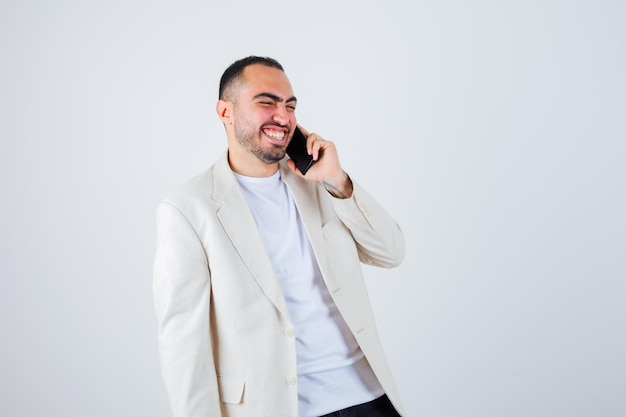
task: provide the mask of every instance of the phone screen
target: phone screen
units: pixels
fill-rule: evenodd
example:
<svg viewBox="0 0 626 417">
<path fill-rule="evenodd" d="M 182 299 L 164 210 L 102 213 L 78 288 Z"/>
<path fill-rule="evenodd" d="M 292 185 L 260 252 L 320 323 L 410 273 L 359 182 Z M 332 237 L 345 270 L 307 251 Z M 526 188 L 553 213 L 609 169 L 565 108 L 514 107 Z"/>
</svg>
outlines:
<svg viewBox="0 0 626 417">
<path fill-rule="evenodd" d="M 307 139 L 297 126 L 292 138 L 286 150 L 290 158 L 294 161 L 296 166 L 304 176 L 308 170 L 314 163 L 313 157 L 307 153 L 306 144 Z"/>
</svg>

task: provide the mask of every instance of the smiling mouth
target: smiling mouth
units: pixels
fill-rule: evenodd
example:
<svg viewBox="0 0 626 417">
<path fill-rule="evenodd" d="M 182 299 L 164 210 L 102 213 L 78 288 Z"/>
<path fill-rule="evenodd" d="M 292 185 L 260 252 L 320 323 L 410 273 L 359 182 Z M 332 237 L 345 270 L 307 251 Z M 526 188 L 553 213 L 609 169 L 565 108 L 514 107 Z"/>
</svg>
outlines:
<svg viewBox="0 0 626 417">
<path fill-rule="evenodd" d="M 284 141 L 284 140 L 286 136 L 286 132 L 285 131 L 270 129 L 262 129 L 262 132 L 268 137 L 276 141 Z"/>
<path fill-rule="evenodd" d="M 262 130 L 264 134 L 272 138 L 280 140 L 284 139 L 284 138 L 286 134 L 284 131 L 280 130 L 268 129 L 267 128 Z"/>
</svg>

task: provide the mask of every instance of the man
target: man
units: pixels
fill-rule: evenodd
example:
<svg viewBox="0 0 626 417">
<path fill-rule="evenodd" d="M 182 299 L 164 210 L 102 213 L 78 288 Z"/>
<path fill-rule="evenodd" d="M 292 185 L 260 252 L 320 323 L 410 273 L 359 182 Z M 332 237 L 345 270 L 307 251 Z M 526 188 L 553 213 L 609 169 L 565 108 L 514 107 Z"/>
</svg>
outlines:
<svg viewBox="0 0 626 417">
<path fill-rule="evenodd" d="M 154 266 L 154 289 L 162 373 L 175 417 L 243 417 L 398 416 L 402 408 L 379 341 L 359 262 L 385 267 L 398 266 L 404 255 L 404 238 L 398 226 L 380 206 L 342 170 L 334 143 L 301 129 L 307 137 L 307 149 L 316 162 L 304 176 L 284 154 L 296 127 L 296 97 L 281 65 L 273 59 L 253 56 L 234 62 L 222 76 L 216 110 L 226 129 L 228 151 L 208 170 L 184 184 L 159 205 L 157 213 L 157 247 Z"/>
</svg>

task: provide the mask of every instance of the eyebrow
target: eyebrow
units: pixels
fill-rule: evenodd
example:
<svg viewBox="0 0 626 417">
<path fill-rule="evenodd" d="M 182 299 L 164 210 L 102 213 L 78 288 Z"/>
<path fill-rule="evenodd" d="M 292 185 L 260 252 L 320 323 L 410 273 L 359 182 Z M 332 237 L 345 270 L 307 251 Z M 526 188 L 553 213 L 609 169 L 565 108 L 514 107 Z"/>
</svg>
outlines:
<svg viewBox="0 0 626 417">
<path fill-rule="evenodd" d="M 276 95 L 271 93 L 269 93 L 263 92 L 265 93 L 260 93 L 254 96 L 253 99 L 266 98 L 272 99 L 273 100 L 277 102 L 281 102 L 284 100 L 283 99 Z M 284 101 L 286 102 L 290 102 L 294 101 L 297 102 L 297 97 L 293 96 L 288 99 Z"/>
</svg>

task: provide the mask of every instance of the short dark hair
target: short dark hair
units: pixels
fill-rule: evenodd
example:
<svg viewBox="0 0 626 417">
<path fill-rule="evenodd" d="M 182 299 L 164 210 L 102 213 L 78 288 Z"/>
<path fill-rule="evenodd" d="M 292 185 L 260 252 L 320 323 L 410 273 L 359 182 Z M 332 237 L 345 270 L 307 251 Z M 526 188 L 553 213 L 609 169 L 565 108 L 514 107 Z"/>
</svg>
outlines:
<svg viewBox="0 0 626 417">
<path fill-rule="evenodd" d="M 219 90 L 219 94 L 218 96 L 220 100 L 224 99 L 228 99 L 229 92 L 227 91 L 238 77 L 242 74 L 243 70 L 247 67 L 254 64 L 259 64 L 278 69 L 284 72 L 284 69 L 278 61 L 272 58 L 257 56 L 249 56 L 238 60 L 231 64 L 224 72 L 220 80 Z"/>
</svg>

